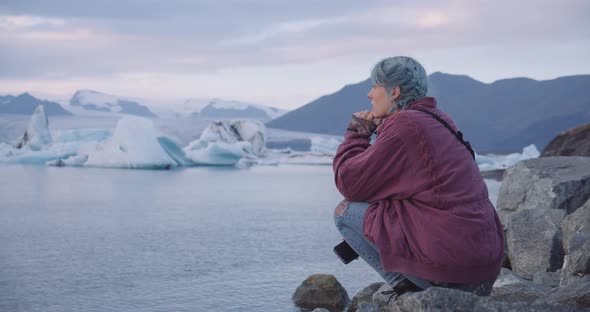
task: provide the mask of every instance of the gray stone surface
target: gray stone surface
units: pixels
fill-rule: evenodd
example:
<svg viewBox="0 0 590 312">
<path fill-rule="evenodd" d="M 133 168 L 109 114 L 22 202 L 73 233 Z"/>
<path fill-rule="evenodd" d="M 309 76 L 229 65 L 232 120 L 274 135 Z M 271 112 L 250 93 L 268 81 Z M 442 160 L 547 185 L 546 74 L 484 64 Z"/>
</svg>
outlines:
<svg viewBox="0 0 590 312">
<path fill-rule="evenodd" d="M 575 212 L 567 216 L 562 223 L 563 239 L 563 243 L 566 254 L 563 269 L 563 275 L 569 275 L 590 274 L 590 200 Z"/>
<path fill-rule="evenodd" d="M 470 293 L 444 288 L 432 287 L 425 291 L 402 296 L 397 300 L 384 308 L 382 311 L 409 312 L 428 312 L 433 311 L 442 312 L 461 311 L 496 312 L 521 311 L 561 312 L 562 311 L 578 311 L 576 307 L 561 305 L 556 305 L 545 303 L 517 303 L 497 301 L 487 297 L 480 297 Z"/>
<path fill-rule="evenodd" d="M 369 303 L 372 307 L 372 299 L 373 295 L 379 288 L 385 284 L 384 282 L 376 282 L 366 287 L 357 293 L 352 299 L 347 309 L 347 312 L 353 312 L 358 310 L 361 303 Z"/>
<path fill-rule="evenodd" d="M 550 290 L 551 288 L 541 285 L 537 285 L 526 280 L 507 269 L 502 268 L 501 274 L 496 281 L 490 297 L 491 297 L 495 300 L 511 302 L 533 302 L 540 297 L 546 292 Z"/>
<path fill-rule="evenodd" d="M 548 157 L 522 161 L 507 169 L 503 176 L 503 181 L 498 196 L 497 207 L 502 223 L 508 225 L 513 214 L 519 211 L 533 209 L 537 210 L 558 209 L 566 210 L 568 214 L 573 212 L 590 198 L 590 157 Z"/>
<path fill-rule="evenodd" d="M 574 282 L 569 283 L 567 286 L 554 289 L 537 300 L 538 303 L 556 302 L 581 308 L 590 308 L 590 276 L 585 276 L 582 278 L 578 279 Z"/>
<path fill-rule="evenodd" d="M 547 287 L 553 288 L 558 287 L 560 283 L 561 271 L 562 270 L 559 270 L 555 272 L 537 272 L 533 274 L 533 282 L 534 284 L 543 285 Z"/>
<path fill-rule="evenodd" d="M 535 272 L 556 271 L 562 267 L 564 254 L 562 243 L 562 236 L 560 227 L 566 213 L 566 210 L 551 209 L 547 210 L 525 210 L 519 211 L 513 215 L 506 232 L 509 257 L 513 272 L 527 279 L 532 279 Z"/>
<path fill-rule="evenodd" d="M 333 312 L 337 311 L 340 312 L 349 304 L 349 298 L 346 291 L 333 275 L 316 274 L 307 278 L 296 290 L 292 297 L 294 304 L 299 308 L 311 310 L 317 308 L 323 308 Z"/>
<path fill-rule="evenodd" d="M 322 308 L 317 308 L 313 310 L 311 311 L 313 312 L 330 312 L 329 310 Z"/>
<path fill-rule="evenodd" d="M 376 312 L 380 311 L 371 303 L 363 302 L 358 305 L 358 307 L 357 312 Z"/>
<path fill-rule="evenodd" d="M 391 295 L 386 295 L 382 294 L 382 292 L 387 291 L 391 291 L 392 289 L 391 285 L 385 283 L 373 294 L 372 299 L 373 305 L 377 307 L 377 310 L 380 310 L 385 309 L 383 308 L 387 306 L 387 303 Z"/>
</svg>

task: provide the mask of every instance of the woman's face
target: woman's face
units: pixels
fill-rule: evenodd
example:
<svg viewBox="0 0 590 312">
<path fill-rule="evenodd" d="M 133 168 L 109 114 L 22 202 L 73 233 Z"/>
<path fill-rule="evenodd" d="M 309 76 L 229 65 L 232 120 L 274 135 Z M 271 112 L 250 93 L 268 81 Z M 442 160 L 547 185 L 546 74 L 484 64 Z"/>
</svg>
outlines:
<svg viewBox="0 0 590 312">
<path fill-rule="evenodd" d="M 382 118 L 387 116 L 389 111 L 393 105 L 392 100 L 391 102 L 392 97 L 388 97 L 386 91 L 384 87 L 379 85 L 374 85 L 368 94 L 368 97 L 371 101 L 373 108 L 372 113 L 375 118 Z"/>
</svg>

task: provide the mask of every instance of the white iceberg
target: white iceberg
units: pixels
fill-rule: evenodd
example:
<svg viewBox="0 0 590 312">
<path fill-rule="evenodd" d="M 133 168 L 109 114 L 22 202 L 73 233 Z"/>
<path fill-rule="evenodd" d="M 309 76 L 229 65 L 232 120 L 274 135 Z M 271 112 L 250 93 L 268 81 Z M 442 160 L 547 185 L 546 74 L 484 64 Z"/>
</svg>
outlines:
<svg viewBox="0 0 590 312">
<path fill-rule="evenodd" d="M 319 136 L 311 137 L 311 152 L 320 153 L 325 153 L 334 155 L 336 152 L 338 147 L 343 141 L 334 137 Z"/>
<path fill-rule="evenodd" d="M 540 152 L 538 150 L 535 145 L 531 144 L 523 149 L 523 153 L 513 153 L 506 155 L 497 155 L 493 154 L 481 155 L 476 155 L 476 160 L 481 172 L 484 171 L 498 169 L 505 169 L 523 160 L 534 158 L 538 158 L 540 156 Z"/>
<path fill-rule="evenodd" d="M 49 128 L 49 123 L 43 105 L 39 105 L 34 112 L 31 117 L 30 121 L 26 130 L 23 136 L 19 141 L 16 146 L 19 150 L 27 145 L 31 150 L 36 151 L 41 150 L 43 146 L 47 145 L 52 143 L 52 137 Z"/>
<path fill-rule="evenodd" d="M 63 160 L 63 164 L 71 164 L 80 165 L 81 161 L 86 157 L 86 161 L 82 163 L 83 166 L 117 168 L 150 169 L 166 169 L 178 166 L 179 164 L 161 145 L 158 140 L 159 134 L 151 120 L 144 118 L 131 116 L 127 116 L 119 120 L 111 138 L 103 143 L 85 144 L 81 146 L 76 158 Z"/>
<path fill-rule="evenodd" d="M 264 156 L 266 152 L 265 143 L 266 133 L 264 125 L 260 122 L 253 120 L 234 120 L 230 121 L 213 122 L 204 130 L 199 139 L 192 142 L 184 149 L 186 157 L 196 165 L 222 165 L 226 166 L 250 164 L 256 163 L 255 158 Z M 243 157 L 248 157 L 249 160 L 238 163 Z"/>
<path fill-rule="evenodd" d="M 237 142 L 233 143 L 217 142 L 209 142 L 196 140 L 184 149 L 187 158 L 191 160 L 196 165 L 228 166 L 236 165 L 241 158 L 250 154 L 250 149 L 251 147 L 249 142 Z"/>
</svg>

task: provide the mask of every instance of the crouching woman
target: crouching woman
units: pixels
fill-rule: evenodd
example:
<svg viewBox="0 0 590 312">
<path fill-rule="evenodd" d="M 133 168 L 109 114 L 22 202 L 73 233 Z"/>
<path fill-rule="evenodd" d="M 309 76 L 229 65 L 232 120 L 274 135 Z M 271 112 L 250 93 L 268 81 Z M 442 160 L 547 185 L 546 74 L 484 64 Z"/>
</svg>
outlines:
<svg viewBox="0 0 590 312">
<path fill-rule="evenodd" d="M 334 158 L 333 166 L 336 186 L 345 199 L 335 210 L 335 222 L 346 243 L 398 292 L 425 289 L 432 286 L 452 288 L 488 296 L 500 271 L 503 251 L 503 235 L 501 225 L 475 161 L 473 151 L 448 115 L 438 109 L 434 98 L 426 96 L 428 86 L 426 72 L 418 62 L 408 57 L 394 57 L 383 60 L 376 64 L 371 73 L 373 86 L 368 95 L 373 107 L 371 111 L 355 113 Z M 372 145 L 369 139 L 377 128 L 377 135 Z"/>
</svg>

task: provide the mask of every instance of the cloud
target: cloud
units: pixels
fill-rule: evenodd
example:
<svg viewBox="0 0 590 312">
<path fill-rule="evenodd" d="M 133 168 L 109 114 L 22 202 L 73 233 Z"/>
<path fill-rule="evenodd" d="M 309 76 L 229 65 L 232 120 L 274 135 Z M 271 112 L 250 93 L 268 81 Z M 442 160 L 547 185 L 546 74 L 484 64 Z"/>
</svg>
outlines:
<svg viewBox="0 0 590 312">
<path fill-rule="evenodd" d="M 66 23 L 63 19 L 51 18 L 47 18 L 38 16 L 24 15 L 13 16 L 7 15 L 9 16 L 0 16 L 0 29 L 11 31 L 22 29 L 32 28 L 38 26 L 62 26 Z"/>
<path fill-rule="evenodd" d="M 367 67 L 382 57 L 394 55 L 428 55 L 445 62 L 435 66 L 452 72 L 456 65 L 451 59 L 490 63 L 495 55 L 479 53 L 480 59 L 473 59 L 472 51 L 490 50 L 495 51 L 508 46 L 521 56 L 526 49 L 589 43 L 587 32 L 590 22 L 585 13 L 590 11 L 590 2 L 585 0 L 547 1 L 478 1 L 456 0 L 443 2 L 435 1 L 373 1 L 366 3 L 358 1 L 274 1 L 266 0 L 198 1 L 173 0 L 169 1 L 109 0 L 94 2 L 71 0 L 54 1 L 38 0 L 34 1 L 16 1 L 0 4 L 0 75 L 0 79 L 36 80 L 73 78 L 106 79 L 115 75 L 132 75 L 144 72 L 157 73 L 161 76 L 186 77 L 194 74 L 204 77 L 241 68 L 252 69 L 267 67 L 289 70 L 300 67 L 309 69 L 310 76 L 323 69 L 314 65 L 329 62 L 341 65 L 340 75 L 346 75 L 346 68 L 360 64 Z M 532 66 L 522 67 L 521 58 L 515 56 L 510 61 L 510 53 L 501 53 L 502 62 L 514 63 L 514 69 L 530 70 Z M 348 71 L 348 81 L 362 80 L 357 71 Z M 240 77 L 257 81 L 258 76 Z M 453 51 L 454 56 L 448 59 L 448 51 Z M 248 70 L 240 71 L 245 76 Z M 446 57 L 436 57 L 437 53 Z"/>
</svg>

